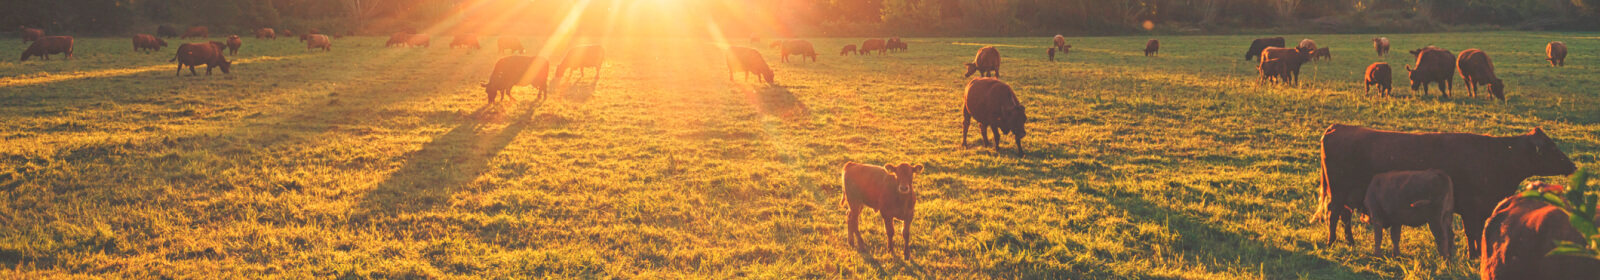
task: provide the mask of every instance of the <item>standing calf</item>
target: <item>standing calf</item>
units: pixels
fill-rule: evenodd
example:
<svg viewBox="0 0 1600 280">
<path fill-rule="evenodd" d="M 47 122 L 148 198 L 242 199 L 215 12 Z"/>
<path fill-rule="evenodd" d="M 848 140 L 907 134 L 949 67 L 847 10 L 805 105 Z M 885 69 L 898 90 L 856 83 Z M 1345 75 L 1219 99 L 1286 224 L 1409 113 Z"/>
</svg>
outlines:
<svg viewBox="0 0 1600 280">
<path fill-rule="evenodd" d="M 1373 85 L 1378 85 L 1382 97 L 1391 97 L 1390 93 L 1392 89 L 1392 69 L 1386 62 L 1378 62 L 1370 65 L 1367 69 L 1365 75 L 1366 92 L 1370 92 Z"/>
<path fill-rule="evenodd" d="M 995 77 L 999 78 L 1000 55 L 997 49 L 992 46 L 987 46 L 980 49 L 976 54 L 973 62 L 964 63 L 967 69 L 964 77 L 969 77 L 975 73 L 979 73 L 981 77 L 988 77 L 988 73 L 993 72 Z"/>
<path fill-rule="evenodd" d="M 1403 226 L 1415 226 L 1428 225 L 1433 235 L 1437 251 L 1447 261 L 1453 257 L 1454 247 L 1453 186 L 1449 176 L 1443 171 L 1438 169 L 1429 169 L 1425 171 L 1396 171 L 1374 175 L 1368 188 L 1365 200 L 1369 215 L 1373 237 L 1373 255 L 1382 255 L 1383 231 L 1388 228 L 1394 256 L 1400 256 L 1400 237 Z"/>
<path fill-rule="evenodd" d="M 1563 42 L 1555 41 L 1547 44 L 1546 52 L 1547 54 L 1547 59 L 1552 67 L 1558 67 L 1556 66 L 1564 67 L 1564 61 L 1567 55 L 1567 47 Z"/>
<path fill-rule="evenodd" d="M 860 237 L 859 222 L 863 206 L 875 209 L 880 213 L 884 222 L 887 246 L 892 254 L 894 247 L 894 219 L 900 219 L 903 224 L 901 233 L 903 245 L 902 250 L 905 258 L 910 259 L 910 227 L 915 215 L 915 207 L 918 197 L 914 182 L 914 175 L 923 171 L 923 166 L 904 163 L 879 166 L 848 162 L 842 166 L 842 186 L 844 194 L 840 204 L 848 205 L 849 210 L 847 238 L 853 248 L 860 248 L 866 244 Z"/>
<path fill-rule="evenodd" d="M 242 45 L 242 41 L 241 41 L 239 36 L 235 35 L 230 35 L 226 41 L 226 45 L 229 51 L 229 55 L 237 55 L 237 52 Z"/>
<path fill-rule="evenodd" d="M 1049 61 L 1055 61 L 1056 48 L 1055 47 L 1051 47 L 1047 49 L 1047 54 Z"/>
<path fill-rule="evenodd" d="M 1374 48 L 1379 56 L 1386 56 L 1390 49 L 1390 41 L 1385 37 L 1373 38 L 1372 40 L 1374 43 Z"/>
<path fill-rule="evenodd" d="M 1331 60 L 1331 53 L 1328 47 L 1324 47 L 1315 50 L 1312 54 L 1313 54 L 1313 59 L 1320 58 L 1326 61 Z"/>
<path fill-rule="evenodd" d="M 1291 79 L 1290 78 L 1285 59 L 1267 59 L 1263 60 L 1259 63 L 1257 68 L 1260 75 L 1258 81 L 1272 83 L 1284 83 Z"/>
<path fill-rule="evenodd" d="M 1490 86 L 1489 90 L 1493 97 L 1501 101 L 1505 101 L 1505 97 L 1504 90 L 1505 86 L 1502 80 L 1496 77 L 1494 67 L 1487 54 L 1478 49 L 1469 49 L 1460 53 L 1456 63 L 1457 69 L 1464 80 L 1466 88 L 1470 91 L 1471 97 L 1476 98 L 1476 93 L 1479 87 L 1486 84 Z"/>
<path fill-rule="evenodd" d="M 978 129 L 984 141 L 993 144 L 996 150 L 1000 149 L 999 144 L 1002 133 L 1008 133 L 1014 136 L 1018 156 L 1023 157 L 1024 153 L 1021 141 L 1026 135 L 1025 125 L 1027 118 L 1024 106 L 1020 103 L 1011 87 L 998 79 L 992 78 L 981 78 L 970 81 L 966 88 L 965 101 L 963 108 L 963 136 L 962 145 L 966 147 L 968 128 L 973 120 L 978 120 Z M 993 142 L 989 142 L 989 134 L 992 129 L 994 135 Z"/>
</svg>

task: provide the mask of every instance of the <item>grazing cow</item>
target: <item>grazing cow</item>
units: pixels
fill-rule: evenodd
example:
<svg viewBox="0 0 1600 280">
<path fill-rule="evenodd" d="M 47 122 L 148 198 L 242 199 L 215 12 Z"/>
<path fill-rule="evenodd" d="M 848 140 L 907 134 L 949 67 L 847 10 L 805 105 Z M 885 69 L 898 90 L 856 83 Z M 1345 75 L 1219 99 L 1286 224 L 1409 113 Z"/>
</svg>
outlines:
<svg viewBox="0 0 1600 280">
<path fill-rule="evenodd" d="M 1066 42 L 1064 36 L 1058 34 L 1053 37 L 1053 46 L 1057 48 L 1061 48 L 1061 47 L 1066 45 Z"/>
<path fill-rule="evenodd" d="M 1301 71 L 1302 65 L 1310 59 L 1310 53 L 1290 48 L 1268 47 L 1261 52 L 1260 59 L 1264 62 L 1268 60 L 1281 59 L 1286 71 L 1284 77 L 1290 78 L 1291 81 L 1279 81 L 1282 82 L 1291 82 L 1297 85 L 1299 81 L 1298 77 Z"/>
<path fill-rule="evenodd" d="M 133 37 L 133 45 L 135 51 L 148 50 L 158 51 L 163 47 L 169 46 L 164 40 L 147 34 L 138 34 Z"/>
<path fill-rule="evenodd" d="M 982 48 L 977 52 L 973 61 L 968 63 L 964 63 L 967 69 L 964 77 L 969 77 L 975 73 L 979 73 L 981 77 L 987 77 L 990 72 L 994 72 L 994 77 L 999 78 L 1000 55 L 997 49 L 992 46 L 987 46 Z"/>
<path fill-rule="evenodd" d="M 1056 49 L 1056 47 L 1050 47 L 1047 50 L 1048 61 L 1055 61 Z"/>
<path fill-rule="evenodd" d="M 556 68 L 554 75 L 554 80 L 560 81 L 562 77 L 573 69 L 577 69 L 580 73 L 579 80 L 583 75 L 583 68 L 595 68 L 595 81 L 598 82 L 601 68 L 605 60 L 604 48 L 599 45 L 585 45 L 573 47 L 568 49 L 563 58 Z"/>
<path fill-rule="evenodd" d="M 1505 101 L 1505 97 L 1504 90 L 1505 86 L 1502 80 L 1496 77 L 1493 64 L 1487 54 L 1480 50 L 1476 49 L 1469 49 L 1461 52 L 1456 63 L 1457 69 L 1464 80 L 1466 87 L 1474 98 L 1479 87 L 1486 84 L 1490 86 L 1489 90 L 1493 97 L 1501 101 Z"/>
<path fill-rule="evenodd" d="M 1380 91 L 1380 95 L 1384 97 L 1391 97 L 1392 83 L 1392 68 L 1385 62 L 1379 62 L 1369 65 L 1365 73 L 1365 78 L 1366 92 L 1370 92 L 1373 85 L 1377 85 Z"/>
<path fill-rule="evenodd" d="M 415 47 L 427 48 L 431 46 L 431 36 L 426 34 L 411 34 L 405 43 L 410 46 Z"/>
<path fill-rule="evenodd" d="M 1321 139 L 1322 162 L 1320 205 L 1313 219 L 1328 219 L 1328 246 L 1336 241 L 1338 224 L 1344 222 L 1347 241 L 1354 245 L 1350 222 L 1351 212 L 1366 213 L 1364 203 L 1365 193 L 1374 175 L 1392 171 L 1438 169 L 1444 170 L 1453 181 L 1454 211 L 1462 217 L 1469 248 L 1478 248 L 1483 232 L 1483 226 L 1492 211 L 1495 200 L 1513 194 L 1519 182 L 1531 176 L 1565 175 L 1575 171 L 1575 165 L 1541 129 L 1537 128 L 1524 135 L 1499 137 L 1462 133 L 1426 133 L 1420 134 L 1377 130 L 1356 126 L 1334 124 L 1327 129 Z"/>
<path fill-rule="evenodd" d="M 903 254 L 906 259 L 910 259 L 910 227 L 915 215 L 915 207 L 918 197 L 914 182 L 914 176 L 923 170 L 923 165 L 912 165 L 908 163 L 888 164 L 880 166 L 848 162 L 843 165 L 841 178 L 844 195 L 841 200 L 841 206 L 848 205 L 849 210 L 847 239 L 853 248 L 859 249 L 866 244 L 860 236 L 859 225 L 863 206 L 875 209 L 879 212 L 884 222 L 887 246 L 892 254 L 894 247 L 894 220 L 899 219 L 903 224 L 902 230 Z"/>
<path fill-rule="evenodd" d="M 503 52 L 509 50 L 513 53 L 516 54 L 524 53 L 525 51 L 524 47 L 520 41 L 516 37 L 512 36 L 501 36 L 496 40 L 498 51 L 496 52 Z"/>
<path fill-rule="evenodd" d="M 1147 44 L 1144 50 L 1145 56 L 1149 57 L 1155 54 L 1159 51 L 1160 45 L 1159 41 L 1155 39 L 1151 39 L 1147 41 Z"/>
<path fill-rule="evenodd" d="M 536 100 L 543 100 L 546 96 L 548 89 L 549 63 L 546 58 L 534 56 L 509 56 L 500 59 L 496 62 L 488 82 L 480 85 L 486 90 L 488 103 L 492 104 L 498 102 L 500 95 L 508 99 L 515 100 L 511 93 L 514 87 L 528 85 L 539 92 Z"/>
<path fill-rule="evenodd" d="M 308 51 L 315 50 L 313 49 L 320 48 L 326 52 L 331 50 L 331 41 L 326 35 L 316 34 L 308 35 L 308 39 L 306 43 Z"/>
<path fill-rule="evenodd" d="M 227 47 L 229 51 L 229 55 L 237 55 L 237 52 L 242 45 L 242 41 L 241 41 L 239 36 L 235 35 L 230 35 L 226 43 Z"/>
<path fill-rule="evenodd" d="M 853 45 L 847 45 L 843 47 L 840 54 L 841 56 L 845 56 L 849 54 L 857 52 L 857 46 L 852 44 Z"/>
<path fill-rule="evenodd" d="M 73 58 L 74 40 L 72 36 L 46 36 L 33 41 L 31 45 L 23 51 L 21 56 L 20 61 L 25 61 L 32 56 L 42 56 L 45 60 L 49 60 L 49 55 L 65 53 L 67 59 Z"/>
<path fill-rule="evenodd" d="M 1388 38 L 1384 37 L 1380 37 L 1372 39 L 1374 46 L 1375 50 L 1379 56 L 1385 56 L 1390 50 L 1390 42 Z"/>
<path fill-rule="evenodd" d="M 1280 58 L 1278 59 L 1266 59 L 1261 61 L 1257 67 L 1259 75 L 1258 81 L 1270 83 L 1285 83 L 1290 80 L 1289 72 L 1284 59 Z"/>
<path fill-rule="evenodd" d="M 896 52 L 903 52 L 907 50 L 907 44 L 902 41 L 899 37 L 890 37 L 885 43 L 885 49 Z"/>
<path fill-rule="evenodd" d="M 1485 226 L 1481 251 L 1483 258 L 1480 263 L 1480 276 L 1486 280 L 1529 279 L 1591 279 L 1600 274 L 1600 261 L 1562 256 L 1547 256 L 1559 240 L 1583 245 L 1586 241 L 1582 233 L 1572 226 L 1568 213 L 1539 199 L 1514 195 L 1499 202 Z M 1543 182 L 1536 182 L 1531 187 L 1540 188 Z"/>
<path fill-rule="evenodd" d="M 1564 67 L 1564 61 L 1568 53 L 1566 45 L 1562 42 L 1558 41 L 1554 41 L 1547 44 L 1546 52 L 1547 56 L 1546 60 L 1550 62 L 1551 67 Z"/>
<path fill-rule="evenodd" d="M 209 38 L 209 29 L 205 26 L 195 26 L 187 29 L 182 37 L 183 39 L 194 38 Z"/>
<path fill-rule="evenodd" d="M 1020 141 L 1026 136 L 1025 124 L 1027 120 L 1025 107 L 1020 103 L 1011 87 L 1005 83 L 995 78 L 979 78 L 969 82 L 966 88 L 965 101 L 963 108 L 963 147 L 967 146 L 967 139 L 968 128 L 973 120 L 978 121 L 978 129 L 984 141 L 993 145 L 997 152 L 1001 149 L 999 144 L 1002 133 L 1013 135 L 1019 158 L 1025 155 Z M 994 136 L 993 141 L 989 142 L 989 134 L 992 130 Z"/>
<path fill-rule="evenodd" d="M 24 27 L 22 27 L 20 32 L 23 38 L 23 43 L 28 43 L 31 41 L 37 41 L 39 38 L 44 37 L 44 30 Z"/>
<path fill-rule="evenodd" d="M 409 40 L 410 40 L 411 34 L 403 33 L 393 33 L 390 38 L 385 44 L 386 47 L 395 46 L 395 45 L 406 46 Z M 520 42 L 517 44 L 520 45 Z"/>
<path fill-rule="evenodd" d="M 1261 56 L 1263 50 L 1269 47 L 1278 47 L 1280 48 L 1285 47 L 1285 39 L 1282 37 L 1272 37 L 1270 38 L 1258 38 L 1253 40 L 1249 49 L 1245 55 L 1245 60 L 1251 60 Z"/>
<path fill-rule="evenodd" d="M 755 49 L 746 47 L 730 46 L 729 53 L 726 59 L 730 77 L 730 81 L 734 81 L 733 72 L 744 72 L 747 81 L 751 73 L 756 74 L 770 84 L 775 84 L 774 73 L 766 63 L 759 52 Z"/>
<path fill-rule="evenodd" d="M 282 33 L 282 36 L 285 37 L 293 37 L 295 36 L 292 31 L 293 30 L 285 29 L 284 29 Z"/>
<path fill-rule="evenodd" d="M 1456 57 L 1447 50 L 1432 46 L 1420 49 L 1408 52 L 1416 56 L 1416 66 L 1414 70 L 1411 65 L 1406 65 L 1412 90 L 1416 91 L 1420 87 L 1425 95 L 1428 90 L 1428 84 L 1436 82 L 1444 98 L 1449 98 L 1452 81 L 1457 66 L 1453 63 Z"/>
<path fill-rule="evenodd" d="M 158 37 L 173 38 L 179 37 L 179 33 L 175 27 L 167 24 L 159 25 L 157 32 L 156 32 Z"/>
<path fill-rule="evenodd" d="M 809 42 L 804 40 L 787 40 L 782 42 L 783 46 L 780 50 L 781 61 L 785 62 L 789 61 L 787 57 L 791 55 L 801 55 L 802 57 L 801 61 L 804 61 L 804 57 L 810 57 L 814 63 L 818 55 L 814 49 L 813 45 Z"/>
<path fill-rule="evenodd" d="M 1373 236 L 1373 255 L 1382 255 L 1383 233 L 1386 227 L 1389 232 L 1394 256 L 1400 256 L 1400 237 L 1404 226 L 1417 226 L 1428 225 L 1432 233 L 1438 253 L 1447 261 L 1453 258 L 1454 248 L 1454 222 L 1453 207 L 1454 199 L 1451 178 L 1441 169 L 1429 169 L 1424 171 L 1393 171 L 1374 175 L 1368 188 L 1365 200 L 1370 226 Z"/>
<path fill-rule="evenodd" d="M 211 75 L 213 68 L 220 68 L 224 74 L 229 74 L 231 62 L 226 60 L 222 53 L 223 47 L 212 43 L 187 43 L 179 46 L 175 57 L 168 62 L 179 62 L 176 75 L 181 75 L 184 66 L 188 66 L 192 76 L 198 75 L 193 67 L 203 64 L 207 66 L 207 75 Z"/>
<path fill-rule="evenodd" d="M 1304 39 L 1297 45 L 1296 49 L 1306 53 L 1314 53 L 1317 48 L 1316 44 L 1313 40 L 1309 39 Z"/>
<path fill-rule="evenodd" d="M 477 49 L 481 49 L 481 45 L 480 45 L 476 35 L 472 34 L 461 34 L 455 36 L 452 40 L 449 45 L 450 48 L 454 48 L 458 46 L 465 48 Z"/>
<path fill-rule="evenodd" d="M 260 28 L 254 32 L 255 38 L 260 39 L 270 39 L 275 40 L 277 36 L 273 28 Z"/>
<path fill-rule="evenodd" d="M 1318 48 L 1313 53 L 1312 51 L 1313 59 L 1321 58 L 1323 60 L 1327 61 L 1331 61 L 1331 51 L 1327 46 L 1322 48 Z"/>
<path fill-rule="evenodd" d="M 880 55 L 885 53 L 887 51 L 887 47 L 885 41 L 881 39 L 868 39 L 862 43 L 861 47 L 858 51 L 862 54 L 869 54 L 873 51 L 878 51 Z"/>
</svg>

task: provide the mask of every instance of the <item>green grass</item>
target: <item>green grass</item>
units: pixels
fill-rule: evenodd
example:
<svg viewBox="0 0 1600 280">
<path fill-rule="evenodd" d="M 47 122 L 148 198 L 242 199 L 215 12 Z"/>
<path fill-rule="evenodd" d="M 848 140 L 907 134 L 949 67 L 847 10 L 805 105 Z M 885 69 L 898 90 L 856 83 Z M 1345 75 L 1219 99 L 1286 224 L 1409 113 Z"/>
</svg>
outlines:
<svg viewBox="0 0 1600 280">
<path fill-rule="evenodd" d="M 26 278 L 84 276 L 120 278 L 458 278 L 1088 278 L 1340 279 L 1347 278 L 1475 279 L 1476 260 L 1440 261 L 1424 228 L 1406 230 L 1403 257 L 1371 257 L 1369 234 L 1358 227 L 1358 246 L 1323 246 L 1325 226 L 1306 222 L 1314 208 L 1320 131 L 1335 122 L 1395 130 L 1519 134 L 1541 125 L 1581 167 L 1594 165 L 1600 140 L 1600 80 L 1592 33 L 1500 33 L 1377 35 L 1293 35 L 1333 48 L 1333 61 L 1306 64 L 1301 87 L 1255 85 L 1254 63 L 1240 60 L 1251 36 L 1164 37 L 1160 57 L 1142 57 L 1143 37 L 1071 38 L 1072 52 L 1059 62 L 1044 61 L 1046 38 L 910 38 L 910 53 L 838 57 L 836 49 L 861 39 L 813 39 L 823 54 L 817 62 L 779 63 L 775 51 L 761 47 L 781 86 L 728 81 L 721 56 L 713 43 L 682 39 L 603 38 L 609 58 L 600 80 L 562 81 L 544 102 L 536 102 L 525 86 L 515 91 L 521 102 L 485 109 L 481 87 L 498 54 L 487 51 L 448 50 L 442 37 L 428 50 L 381 48 L 384 38 L 335 39 L 334 52 L 308 52 L 295 40 L 262 41 L 247 38 L 231 75 L 173 76 L 172 47 L 153 54 L 134 53 L 126 38 L 80 38 L 76 60 L 15 62 L 22 46 L 0 49 L 0 206 L 0 274 Z M 846 241 L 838 168 L 846 162 L 926 164 L 917 186 L 922 198 L 912 230 L 913 259 L 897 258 L 885 248 L 879 214 L 867 210 L 862 227 L 868 250 L 852 250 Z M 1508 87 L 1509 102 L 1410 93 L 1404 72 L 1396 74 L 1396 99 L 1362 95 L 1361 72 L 1373 61 L 1410 64 L 1404 51 L 1428 45 L 1487 50 Z M 983 45 L 997 45 L 1004 56 L 1001 73 L 1029 110 L 1028 157 L 1018 159 L 1009 140 L 1002 151 L 960 145 L 961 66 Z M 1543 45 L 1551 40 L 1564 40 L 1573 51 L 1566 68 L 1545 68 Z M 1370 37 L 1391 37 L 1395 53 L 1382 59 L 1371 52 Z M 535 50 L 544 43 L 523 38 Z"/>
</svg>

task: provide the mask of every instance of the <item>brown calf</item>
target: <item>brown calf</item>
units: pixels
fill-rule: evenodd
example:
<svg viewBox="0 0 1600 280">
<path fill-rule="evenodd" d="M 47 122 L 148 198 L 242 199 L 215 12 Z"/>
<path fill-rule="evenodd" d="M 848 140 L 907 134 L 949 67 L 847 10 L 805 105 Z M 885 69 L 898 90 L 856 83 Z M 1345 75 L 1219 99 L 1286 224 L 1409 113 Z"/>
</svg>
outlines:
<svg viewBox="0 0 1600 280">
<path fill-rule="evenodd" d="M 225 59 L 222 52 L 223 47 L 212 43 L 187 43 L 179 46 L 175 57 L 168 62 L 179 62 L 176 75 L 181 75 L 184 66 L 189 66 L 192 76 L 197 75 L 194 67 L 202 64 L 207 65 L 207 75 L 211 75 L 213 68 L 220 68 L 224 74 L 230 73 L 231 62 Z"/>
<path fill-rule="evenodd" d="M 135 51 L 146 50 L 151 50 L 158 51 L 163 47 L 169 46 L 164 40 L 147 34 L 138 34 L 133 37 L 133 45 Z"/>
<path fill-rule="evenodd" d="M 1547 54 L 1547 59 L 1552 67 L 1564 67 L 1564 61 L 1567 55 L 1567 45 L 1559 41 L 1555 41 L 1547 44 L 1546 52 Z"/>
<path fill-rule="evenodd" d="M 1474 98 L 1479 87 L 1486 84 L 1490 86 L 1489 91 L 1492 96 L 1501 101 L 1505 101 L 1504 84 L 1502 80 L 1496 77 L 1494 67 L 1492 62 L 1486 53 L 1478 49 L 1469 49 L 1461 52 L 1456 63 L 1457 69 L 1464 80 L 1466 87 Z"/>
<path fill-rule="evenodd" d="M 1160 45 L 1159 41 L 1155 39 L 1151 39 L 1147 41 L 1147 45 L 1143 51 L 1144 51 L 1145 56 L 1149 57 L 1155 54 L 1159 51 Z"/>
<path fill-rule="evenodd" d="M 964 77 L 969 77 L 975 73 L 979 73 L 981 77 L 987 77 L 990 72 L 994 72 L 994 77 L 999 77 L 1000 55 L 997 49 L 992 46 L 987 46 L 980 49 L 976 54 L 973 62 L 964 63 L 967 69 Z"/>
<path fill-rule="evenodd" d="M 842 48 L 840 55 L 843 56 L 853 53 L 857 53 L 857 46 L 852 44 L 853 45 L 847 45 Z"/>
<path fill-rule="evenodd" d="M 852 247 L 858 249 L 866 244 L 860 236 L 859 226 L 861 213 L 864 207 L 871 207 L 879 212 L 884 222 L 887 246 L 892 254 L 894 247 L 893 241 L 895 232 L 893 220 L 897 219 L 902 221 L 903 257 L 910 259 L 910 227 L 915 216 L 915 208 L 918 198 L 917 190 L 914 185 L 914 176 L 923 170 L 923 165 L 912 165 L 908 163 L 888 164 L 880 166 L 848 162 L 842 166 L 841 180 L 844 195 L 840 203 L 849 207 L 848 222 L 848 240 Z"/>
<path fill-rule="evenodd" d="M 1375 50 L 1379 56 L 1385 56 L 1390 50 L 1390 42 L 1388 38 L 1384 37 L 1380 37 L 1372 39 L 1374 46 Z"/>
<path fill-rule="evenodd" d="M 1392 68 L 1385 62 L 1379 62 L 1369 65 L 1365 73 L 1365 78 L 1366 92 L 1370 92 L 1373 85 L 1379 86 L 1380 95 L 1384 97 L 1391 97 L 1392 83 Z"/>
<path fill-rule="evenodd" d="M 32 28 L 22 27 L 21 30 L 21 34 L 23 38 L 23 43 L 27 43 L 31 41 L 36 41 L 40 38 L 44 37 L 44 31 L 41 29 L 36 29 Z"/>
<path fill-rule="evenodd" d="M 331 41 L 326 35 L 316 34 L 308 35 L 307 43 L 307 47 L 308 51 L 313 50 L 317 48 L 321 48 L 325 51 L 331 51 Z"/>
<path fill-rule="evenodd" d="M 999 151 L 999 143 L 1003 132 L 1014 135 L 1018 156 L 1023 157 L 1024 153 L 1021 141 L 1027 134 L 1025 127 L 1027 120 L 1025 107 L 1020 103 L 1011 87 L 998 79 L 992 78 L 979 78 L 969 82 L 966 88 L 965 101 L 963 108 L 963 136 L 962 145 L 966 147 L 968 128 L 973 120 L 978 121 L 978 129 L 984 141 L 993 144 L 994 148 Z M 989 142 L 989 134 L 992 129 L 994 136 L 993 141 Z"/>
<path fill-rule="evenodd" d="M 1408 51 L 1416 57 L 1416 66 L 1414 70 L 1411 65 L 1406 65 L 1412 90 L 1416 91 L 1420 87 L 1425 95 L 1428 91 L 1428 84 L 1437 83 L 1443 97 L 1447 98 L 1450 96 L 1451 82 L 1456 71 L 1455 58 L 1448 50 L 1432 46 L 1419 49 Z"/>
<path fill-rule="evenodd" d="M 1365 200 L 1373 239 L 1373 255 L 1382 255 L 1383 231 L 1388 228 L 1394 256 L 1400 256 L 1400 238 L 1404 226 L 1417 226 L 1428 225 L 1434 238 L 1437 252 L 1447 261 L 1453 258 L 1454 248 L 1453 184 L 1450 178 L 1442 169 L 1430 169 L 1423 171 L 1396 171 L 1374 175 L 1368 188 Z"/>
<path fill-rule="evenodd" d="M 226 45 L 229 51 L 229 55 L 237 55 L 237 52 L 242 45 L 242 41 L 241 41 L 239 36 L 235 35 L 230 35 L 226 41 Z"/>
</svg>

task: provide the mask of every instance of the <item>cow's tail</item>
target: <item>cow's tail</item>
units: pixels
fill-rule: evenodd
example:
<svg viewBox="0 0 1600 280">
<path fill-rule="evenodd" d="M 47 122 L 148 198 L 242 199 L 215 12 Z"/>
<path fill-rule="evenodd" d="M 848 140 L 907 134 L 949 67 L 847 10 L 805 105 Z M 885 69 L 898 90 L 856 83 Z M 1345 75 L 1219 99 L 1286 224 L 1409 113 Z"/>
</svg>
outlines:
<svg viewBox="0 0 1600 280">
<path fill-rule="evenodd" d="M 175 62 L 178 58 L 179 57 L 175 55 L 172 59 L 169 60 L 169 62 Z"/>
<path fill-rule="evenodd" d="M 1319 182 L 1320 192 L 1318 198 L 1318 210 L 1313 214 L 1308 222 L 1315 223 L 1327 218 L 1326 214 L 1330 211 L 1327 207 L 1332 200 L 1331 187 L 1329 184 L 1329 177 L 1327 173 L 1328 167 L 1324 157 L 1322 169 L 1319 173 Z M 1335 126 L 1330 126 L 1324 133 L 1322 139 L 1319 139 L 1322 144 L 1323 153 L 1326 154 L 1326 136 L 1335 132 Z"/>
</svg>

